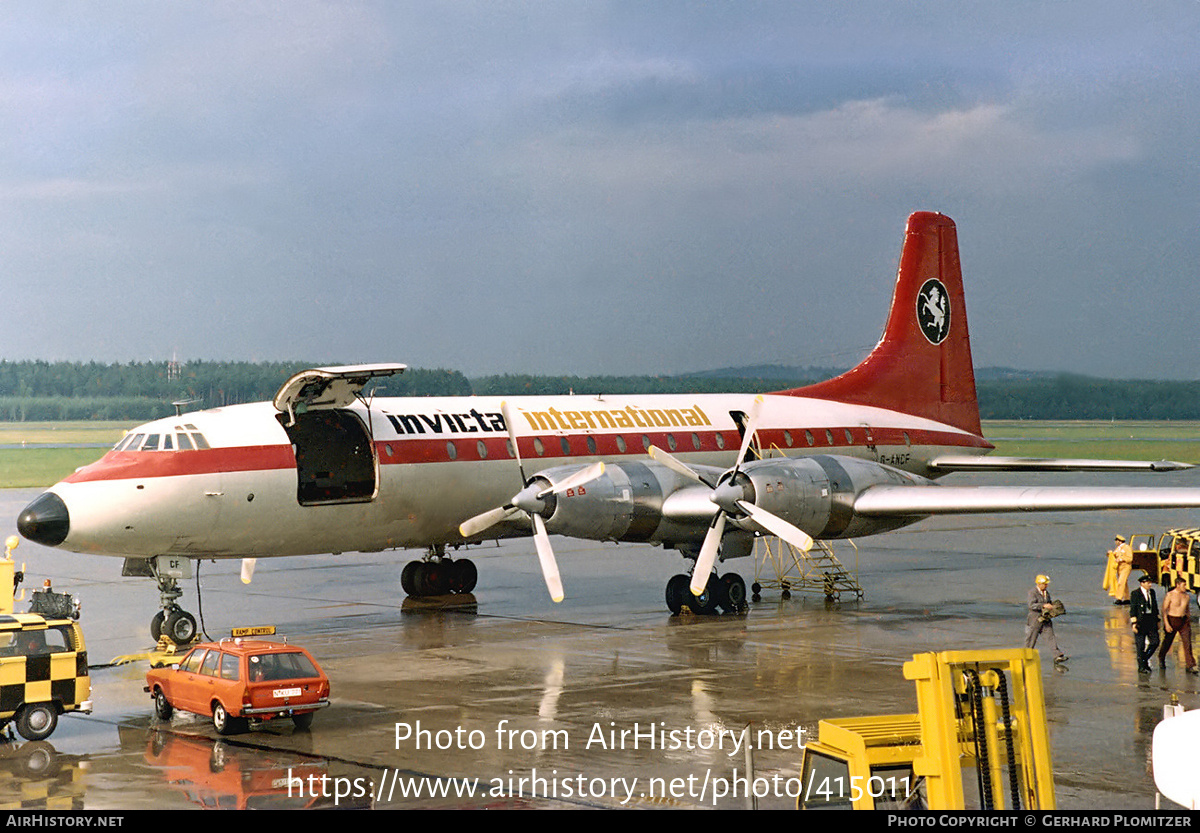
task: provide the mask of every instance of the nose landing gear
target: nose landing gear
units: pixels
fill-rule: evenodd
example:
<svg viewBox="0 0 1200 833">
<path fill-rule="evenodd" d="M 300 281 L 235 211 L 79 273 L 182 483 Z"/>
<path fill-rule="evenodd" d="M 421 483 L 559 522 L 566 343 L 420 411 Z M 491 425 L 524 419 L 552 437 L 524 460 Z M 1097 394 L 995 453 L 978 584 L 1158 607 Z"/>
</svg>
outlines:
<svg viewBox="0 0 1200 833">
<path fill-rule="evenodd" d="M 190 642 L 195 638 L 197 631 L 197 622 L 193 615 L 174 604 L 172 604 L 155 614 L 151 621 L 150 628 L 151 635 L 157 642 L 163 635 L 177 645 L 183 645 Z"/>
<path fill-rule="evenodd" d="M 195 639 L 198 631 L 196 618 L 178 605 L 177 600 L 184 594 L 179 585 L 179 580 L 189 578 L 191 574 L 191 564 L 188 559 L 171 556 L 161 556 L 150 559 L 126 559 L 121 574 L 125 576 L 141 576 L 155 578 L 160 596 L 161 609 L 150 621 L 150 634 L 157 643 L 162 636 L 179 646 L 189 643 Z"/>
</svg>

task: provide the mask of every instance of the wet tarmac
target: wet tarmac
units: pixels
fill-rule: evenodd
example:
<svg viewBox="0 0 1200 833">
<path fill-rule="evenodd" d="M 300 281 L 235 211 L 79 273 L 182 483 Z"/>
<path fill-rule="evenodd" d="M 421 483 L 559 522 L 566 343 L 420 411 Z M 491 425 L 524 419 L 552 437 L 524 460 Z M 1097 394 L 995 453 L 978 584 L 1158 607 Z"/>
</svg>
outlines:
<svg viewBox="0 0 1200 833">
<path fill-rule="evenodd" d="M 144 662 L 93 670 L 94 715 L 64 717 L 49 741 L 0 746 L 0 805 L 9 808 L 163 809 L 211 807 L 526 807 L 747 808 L 743 728 L 760 740 L 751 764 L 760 809 L 792 807 L 787 780 L 798 775 L 798 742 L 821 718 L 914 711 L 916 698 L 900 667 L 917 652 L 1021 646 L 1025 597 L 1036 573 L 1048 573 L 1068 612 L 1056 625 L 1059 641 L 1072 658 L 1066 668 L 1042 665 L 1060 809 L 1151 809 L 1156 799 L 1150 766 L 1150 735 L 1172 693 L 1188 708 L 1200 707 L 1200 684 L 1172 659 L 1166 671 L 1138 677 L 1126 615 L 1100 588 L 1105 552 L 1113 535 L 1198 525 L 1192 512 L 1115 512 L 939 519 L 839 549 L 846 563 L 858 566 L 865 599 L 826 603 L 820 595 L 766 593 L 744 616 L 670 617 L 662 601 L 665 582 L 685 561 L 655 548 L 554 539 L 568 598 L 558 606 L 548 600 L 529 541 L 473 549 L 481 580 L 475 593 L 452 604 L 405 601 L 398 572 L 413 552 L 260 560 L 252 586 L 240 585 L 236 562 L 200 565 L 201 601 L 191 580 L 183 600 L 215 639 L 237 625 L 270 624 L 317 655 L 333 682 L 333 705 L 304 733 L 283 722 L 220 741 L 208 721 L 183 715 L 160 723 L 143 689 Z M 120 560 L 64 554 L 22 541 L 15 560 L 27 562 L 29 588 L 48 578 L 81 598 L 91 664 L 149 648 L 147 626 L 158 600 L 151 580 L 120 578 Z M 37 490 L 0 491 L 0 513 L 12 520 Z M 1154 476 L 1151 485 L 1196 485 L 1200 474 Z M 755 570 L 745 558 L 729 564 L 750 582 Z"/>
</svg>

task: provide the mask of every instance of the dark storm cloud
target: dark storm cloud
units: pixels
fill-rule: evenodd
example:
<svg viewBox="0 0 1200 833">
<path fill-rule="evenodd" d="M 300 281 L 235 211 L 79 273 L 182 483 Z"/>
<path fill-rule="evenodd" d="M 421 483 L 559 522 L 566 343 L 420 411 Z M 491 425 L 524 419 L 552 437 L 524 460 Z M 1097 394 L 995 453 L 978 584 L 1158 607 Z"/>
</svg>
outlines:
<svg viewBox="0 0 1200 833">
<path fill-rule="evenodd" d="M 1159 309 L 1190 319 L 1197 248 L 1197 5 L 869 3 L 848 10 L 820 4 L 216 3 L 28 4 L 0 6 L 0 243 L 14 320 L 0 335 L 0 356 L 118 360 L 167 357 L 393 360 L 478 371 L 658 372 L 766 362 L 849 363 L 876 341 L 886 310 L 905 216 L 914 209 L 943 210 L 959 222 L 977 363 L 1134 376 L 1195 376 L 1187 332 L 1113 337 Z"/>
</svg>

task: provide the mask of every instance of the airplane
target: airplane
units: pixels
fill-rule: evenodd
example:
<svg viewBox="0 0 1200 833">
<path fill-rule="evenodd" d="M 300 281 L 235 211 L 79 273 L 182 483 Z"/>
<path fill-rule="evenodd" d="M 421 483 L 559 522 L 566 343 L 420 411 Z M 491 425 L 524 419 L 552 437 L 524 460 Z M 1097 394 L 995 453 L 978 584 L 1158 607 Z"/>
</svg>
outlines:
<svg viewBox="0 0 1200 833">
<path fill-rule="evenodd" d="M 774 535 L 803 550 L 819 539 L 853 538 L 895 530 L 936 514 L 1200 506 L 1200 488 L 943 486 L 935 481 L 945 473 L 970 471 L 1170 471 L 1190 466 L 1169 462 L 994 457 L 980 425 L 955 223 L 939 213 L 916 212 L 908 220 L 891 306 L 882 338 L 862 363 L 838 377 L 804 387 L 765 394 L 390 398 L 364 394 L 367 386 L 406 369 L 397 363 L 307 369 L 288 379 L 270 402 L 215 408 L 152 421 L 129 431 L 110 451 L 35 498 L 18 516 L 18 529 L 25 538 L 46 546 L 125 559 L 123 574 L 156 578 L 161 605 L 150 632 L 184 643 L 196 633 L 195 618 L 177 604 L 191 559 L 242 559 L 242 579 L 249 582 L 258 557 L 425 548 L 427 553 L 401 570 L 401 586 L 411 596 L 471 592 L 479 576 L 470 559 L 451 557 L 446 550 L 487 540 L 532 535 L 550 597 L 565 597 L 549 535 L 615 542 L 645 542 L 676 550 L 694 565 L 667 582 L 667 608 L 705 613 L 745 609 L 745 580 L 717 564 L 751 554 L 756 535 Z"/>
</svg>

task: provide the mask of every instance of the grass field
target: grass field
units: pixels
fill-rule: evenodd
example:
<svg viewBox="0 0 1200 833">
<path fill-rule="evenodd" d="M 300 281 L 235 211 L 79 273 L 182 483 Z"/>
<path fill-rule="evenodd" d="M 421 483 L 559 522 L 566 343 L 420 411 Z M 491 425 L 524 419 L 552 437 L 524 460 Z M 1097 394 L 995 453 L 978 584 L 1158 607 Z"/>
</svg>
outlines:
<svg viewBox="0 0 1200 833">
<path fill-rule="evenodd" d="M 0 446 L 18 446 L 24 444 L 103 444 L 101 448 L 0 448 L 0 487 L 8 488 L 49 486 L 81 467 L 97 460 L 122 436 L 129 425 L 121 422 L 0 422 Z"/>
<path fill-rule="evenodd" d="M 1080 421 L 989 421 L 984 424 L 984 433 L 996 446 L 996 454 L 1010 456 L 1169 460 L 1200 464 L 1200 422 Z M 79 467 L 99 459 L 107 448 L 0 448 L 0 488 L 50 486 Z M 121 437 L 128 425 L 116 422 L 0 423 L 0 445 L 72 443 L 101 443 L 108 448 Z"/>
<path fill-rule="evenodd" d="M 984 423 L 984 433 L 996 446 L 996 454 L 1008 456 L 1061 457 L 1115 459 L 1171 460 L 1200 465 L 1200 422 L 1104 421 L 990 421 Z"/>
<path fill-rule="evenodd" d="M 123 422 L 0 422 L 0 445 L 63 443 L 100 443 L 111 446 L 119 439 L 131 425 Z"/>
</svg>

